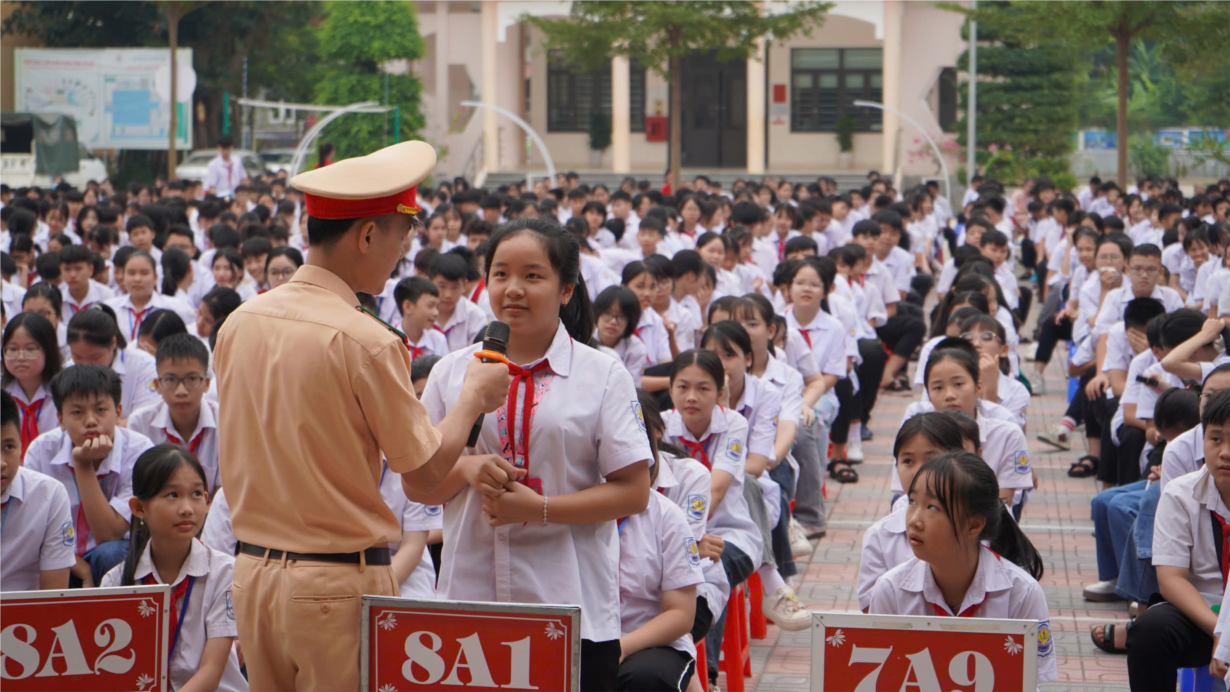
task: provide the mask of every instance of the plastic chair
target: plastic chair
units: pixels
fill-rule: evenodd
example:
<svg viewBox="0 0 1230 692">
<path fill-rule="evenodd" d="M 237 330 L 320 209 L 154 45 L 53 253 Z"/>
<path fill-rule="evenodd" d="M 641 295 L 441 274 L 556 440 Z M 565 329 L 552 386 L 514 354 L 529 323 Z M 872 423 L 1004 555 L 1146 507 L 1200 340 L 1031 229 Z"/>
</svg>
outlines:
<svg viewBox="0 0 1230 692">
<path fill-rule="evenodd" d="M 748 643 L 748 628 L 746 608 L 746 592 L 742 584 L 732 589 L 731 596 L 726 609 L 726 619 L 719 670 L 726 673 L 727 681 L 727 689 L 731 692 L 744 692 L 743 677 L 751 677 L 750 654 Z"/>
<path fill-rule="evenodd" d="M 695 673 L 699 678 L 701 687 L 704 692 L 709 692 L 709 685 L 707 669 L 707 658 L 706 653 L 705 640 L 702 638 L 696 645 Z"/>
<path fill-rule="evenodd" d="M 750 603 L 750 612 L 749 627 L 751 639 L 765 639 L 767 635 L 767 622 L 763 610 L 764 587 L 759 574 L 754 572 L 748 580 L 747 584 Z"/>
<path fill-rule="evenodd" d="M 1202 666 L 1198 668 L 1179 669 L 1179 683 L 1178 688 L 1179 692 L 1225 692 L 1226 688 L 1222 680 L 1212 676 L 1209 672 L 1208 666 Z"/>
</svg>

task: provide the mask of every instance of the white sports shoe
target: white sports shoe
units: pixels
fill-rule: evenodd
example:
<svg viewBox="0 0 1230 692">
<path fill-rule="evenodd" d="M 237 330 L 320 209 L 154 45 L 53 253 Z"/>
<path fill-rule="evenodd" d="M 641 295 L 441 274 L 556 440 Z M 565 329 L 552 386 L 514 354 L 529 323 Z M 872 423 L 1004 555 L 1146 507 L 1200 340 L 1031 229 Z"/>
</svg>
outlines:
<svg viewBox="0 0 1230 692">
<path fill-rule="evenodd" d="M 780 587 L 774 594 L 766 594 L 762 603 L 763 611 L 766 617 L 783 630 L 790 631 L 801 631 L 809 628 L 811 623 L 812 615 L 810 611 L 802 607 L 794 591 L 788 585 Z"/>
<path fill-rule="evenodd" d="M 813 548 L 807 537 L 807 533 L 803 528 L 795 519 L 791 518 L 789 522 L 788 529 L 790 544 L 792 555 L 795 559 L 799 559 L 812 556 Z"/>
<path fill-rule="evenodd" d="M 847 440 L 846 457 L 847 461 L 854 462 L 860 462 L 864 461 L 863 443 L 861 436 L 861 423 L 851 423 Z"/>
</svg>

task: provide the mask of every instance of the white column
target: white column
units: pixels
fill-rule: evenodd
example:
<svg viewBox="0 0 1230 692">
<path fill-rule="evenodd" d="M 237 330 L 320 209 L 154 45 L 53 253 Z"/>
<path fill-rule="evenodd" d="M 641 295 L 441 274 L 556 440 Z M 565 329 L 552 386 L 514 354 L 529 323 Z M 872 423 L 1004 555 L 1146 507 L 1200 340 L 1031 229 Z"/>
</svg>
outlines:
<svg viewBox="0 0 1230 692">
<path fill-rule="evenodd" d="M 630 122 L 631 114 L 630 91 L 630 60 L 623 56 L 617 56 L 612 59 L 611 71 L 612 99 L 612 171 L 616 173 L 630 173 L 630 141 L 631 137 Z"/>
<path fill-rule="evenodd" d="M 900 83 L 903 4 L 901 0 L 886 0 L 884 6 L 884 35 L 882 57 L 882 94 L 883 104 L 890 109 L 900 109 Z M 898 116 L 889 110 L 884 110 L 882 114 L 882 159 L 880 173 L 887 178 L 895 175 L 900 126 Z"/>
<path fill-rule="evenodd" d="M 449 65 L 449 3 L 444 0 L 436 0 L 436 28 L 435 83 L 436 116 L 438 131 L 438 140 L 442 144 L 449 131 L 449 87 L 448 83 Z"/>
<path fill-rule="evenodd" d="M 497 5 L 495 0 L 483 0 L 481 8 L 481 56 L 482 60 L 481 95 L 482 103 L 498 106 L 497 92 L 498 88 L 497 27 Z M 497 112 L 484 108 L 483 116 L 483 133 L 484 167 L 489 173 L 499 170 L 499 145 Z"/>
<path fill-rule="evenodd" d="M 765 174 L 766 116 L 767 86 L 766 81 L 766 43 L 764 38 L 760 36 L 757 40 L 757 47 L 753 56 L 747 62 L 746 92 L 747 104 L 747 173 L 755 175 Z"/>
</svg>

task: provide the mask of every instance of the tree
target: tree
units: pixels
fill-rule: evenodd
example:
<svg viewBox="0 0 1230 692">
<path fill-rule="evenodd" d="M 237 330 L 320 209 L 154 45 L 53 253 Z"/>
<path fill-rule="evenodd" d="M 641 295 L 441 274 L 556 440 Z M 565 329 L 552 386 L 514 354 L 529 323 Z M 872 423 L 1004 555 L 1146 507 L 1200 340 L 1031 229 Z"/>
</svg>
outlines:
<svg viewBox="0 0 1230 692">
<path fill-rule="evenodd" d="M 1014 160 L 1049 159 L 1065 169 L 1078 123 L 1078 93 L 1084 77 L 1077 68 L 1079 60 L 1074 51 L 1063 47 L 1029 45 L 1004 35 L 1003 28 L 1016 22 L 1019 9 L 1006 2 L 996 2 L 979 8 L 984 14 L 979 19 L 978 33 L 977 142 L 981 145 L 977 155 L 978 163 L 986 163 L 989 149 L 1011 146 Z M 964 115 L 957 124 L 958 142 L 968 147 L 968 85 L 962 83 L 961 104 Z M 968 49 L 958 59 L 957 69 L 968 71 L 969 56 Z"/>
<path fill-rule="evenodd" d="M 1085 2 L 1045 2 L 1038 0 L 1019 0 L 1011 4 L 1018 13 L 1016 23 L 1003 28 L 1004 33 L 1023 43 L 1035 45 L 1056 45 L 1091 51 L 1111 42 L 1115 48 L 1117 79 L 1116 127 L 1118 147 L 1118 179 L 1121 186 L 1128 185 L 1128 100 L 1130 88 L 1130 51 L 1133 40 L 1140 38 L 1159 44 L 1175 65 L 1191 74 L 1203 73 L 1209 61 L 1224 64 L 1225 45 L 1230 41 L 1230 3 L 1210 2 L 1121 1 L 1100 0 Z M 963 10 L 980 22 L 994 18 L 994 9 L 980 7 L 976 10 Z"/>
<path fill-rule="evenodd" d="M 825 12 L 832 7 L 831 3 L 813 1 L 752 3 L 739 1 L 679 0 L 669 2 L 642 2 L 635 0 L 579 0 L 573 3 L 567 20 L 525 16 L 522 21 L 543 30 L 548 48 L 561 50 L 564 60 L 586 70 L 600 69 L 614 56 L 634 58 L 672 83 L 669 112 L 669 182 L 674 189 L 679 188 L 682 132 L 681 90 L 683 58 L 689 54 L 717 49 L 717 60 L 746 60 L 758 52 L 761 38 L 784 40 L 799 34 L 807 35 L 823 22 Z"/>
<path fill-rule="evenodd" d="M 420 111 L 421 83 L 412 73 L 395 76 L 382 70 L 388 61 L 403 59 L 411 61 L 421 58 L 424 51 L 423 40 L 418 31 L 417 12 L 413 3 L 389 1 L 374 2 L 331 2 L 326 7 L 326 17 L 320 28 L 321 55 L 328 71 L 315 90 L 315 103 L 341 105 L 367 101 L 379 101 L 385 105 L 400 106 L 400 140 L 412 139 L 426 123 Z M 367 154 L 386 145 L 386 120 L 392 115 L 370 114 L 346 114 L 325 129 L 321 136 L 336 145 L 338 159 Z"/>
<path fill-rule="evenodd" d="M 200 8 L 205 3 L 192 0 L 161 0 L 156 3 L 166 18 L 168 29 L 168 41 L 170 53 L 170 80 L 169 139 L 167 167 L 167 181 L 174 180 L 176 176 L 175 171 L 177 160 L 176 151 L 178 88 L 178 61 L 177 56 L 179 23 L 182 17 Z"/>
</svg>

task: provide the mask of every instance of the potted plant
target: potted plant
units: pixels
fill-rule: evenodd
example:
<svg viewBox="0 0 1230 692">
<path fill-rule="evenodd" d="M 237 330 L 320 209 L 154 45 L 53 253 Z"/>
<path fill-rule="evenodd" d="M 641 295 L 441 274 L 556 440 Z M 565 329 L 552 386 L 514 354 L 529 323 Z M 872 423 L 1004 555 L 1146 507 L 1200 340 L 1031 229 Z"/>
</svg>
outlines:
<svg viewBox="0 0 1230 692">
<path fill-rule="evenodd" d="M 851 116 L 847 114 L 840 117 L 835 124 L 837 141 L 839 148 L 838 167 L 844 171 L 853 167 L 853 138 L 858 122 Z"/>
<path fill-rule="evenodd" d="M 591 168 L 597 169 L 602 167 L 603 152 L 611 145 L 611 126 L 606 116 L 599 112 L 593 112 L 590 117 L 589 130 L 590 164 Z"/>
</svg>

